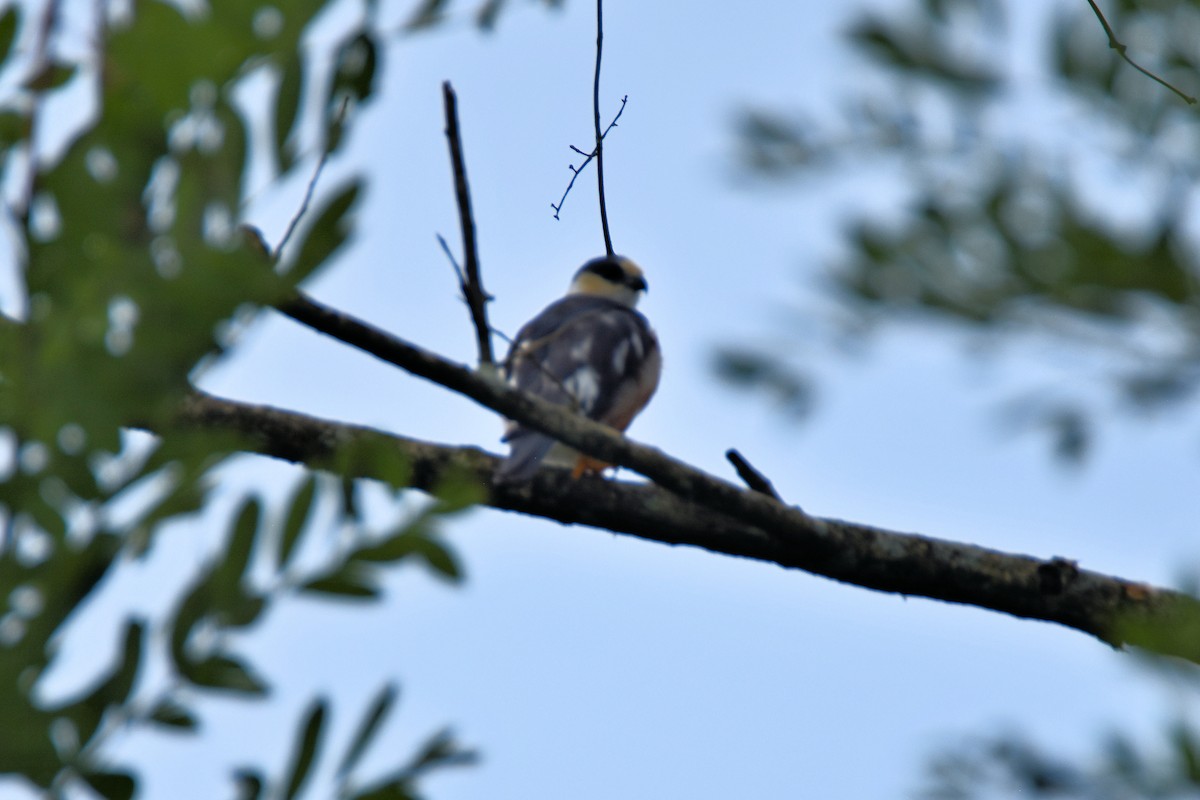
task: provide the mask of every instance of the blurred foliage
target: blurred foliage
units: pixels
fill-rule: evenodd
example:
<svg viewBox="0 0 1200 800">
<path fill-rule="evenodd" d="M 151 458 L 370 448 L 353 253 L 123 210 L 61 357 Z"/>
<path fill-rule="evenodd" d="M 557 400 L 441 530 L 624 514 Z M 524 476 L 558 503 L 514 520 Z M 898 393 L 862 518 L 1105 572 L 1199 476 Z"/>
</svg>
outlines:
<svg viewBox="0 0 1200 800">
<path fill-rule="evenodd" d="M 445 22 L 447 18 L 459 5 L 449 0 L 420 0 L 416 9 L 410 16 L 405 24 L 406 31 L 419 31 Z M 514 5 L 510 0 L 484 0 L 476 6 L 473 13 L 474 23 L 483 30 L 490 31 L 494 28 L 502 12 Z M 535 0 L 536 2 L 549 8 L 557 8 L 563 6 L 564 0 Z"/>
<path fill-rule="evenodd" d="M 898 10 L 864 13 L 848 30 L 849 43 L 867 62 L 870 79 L 857 80 L 840 119 L 819 119 L 776 108 L 747 109 L 738 119 L 738 155 L 743 175 L 773 183 L 802 182 L 805 187 L 831 176 L 863 181 L 885 180 L 908 188 L 905 207 L 889 214 L 855 212 L 844 226 L 843 255 L 828 274 L 826 287 L 839 301 L 842 331 L 858 337 L 888 322 L 949 322 L 990 345 L 1036 342 L 1039 352 L 1075 366 L 1064 378 L 1072 388 L 1048 387 L 1005 405 L 1007 422 L 1051 432 L 1057 454 L 1076 461 L 1086 454 L 1098 428 L 1098 395 L 1116 395 L 1120 407 L 1145 410 L 1184 406 L 1200 389 L 1200 285 L 1197 280 L 1196 231 L 1188 214 L 1200 168 L 1200 112 L 1119 59 L 1086 1 L 1046 4 L 1044 18 L 1045 41 L 1017 43 L 1008 32 L 1006 5 L 994 0 L 912 0 Z M 1192 96 L 1200 92 L 1200 4 L 1190 0 L 1101 3 L 1112 29 L 1134 59 Z M 805 384 L 791 345 L 733 354 L 760 364 L 754 371 L 737 370 L 726 354 L 717 354 L 717 370 L 728 380 L 743 385 Z M 1037 54 L 1039 45 L 1047 58 L 1018 62 L 1011 53 Z"/>
<path fill-rule="evenodd" d="M 963 738 L 937 752 L 926 762 L 924 787 L 913 795 L 924 800 L 991 800 L 1038 797 L 1068 800 L 1179 800 L 1200 797 L 1200 733 L 1188 714 L 1200 685 L 1200 603 L 1195 599 L 1200 583 L 1194 574 L 1181 577 L 1183 595 L 1151 616 L 1135 613 L 1117 622 L 1114 638 L 1122 642 L 1146 679 L 1162 686 L 1171 700 L 1172 714 L 1153 737 L 1137 736 L 1115 728 L 1102 737 L 1096 752 L 1087 755 L 1059 753 L 1015 732 Z M 1129 586 L 1128 591 L 1137 592 L 1139 587 Z"/>
<path fill-rule="evenodd" d="M 196 373 L 236 345 L 236 332 L 334 258 L 352 233 L 360 180 L 329 189 L 305 218 L 278 259 L 268 259 L 241 233 L 251 141 L 269 141 L 276 179 L 309 174 L 315 161 L 340 147 L 360 105 L 372 99 L 384 39 L 372 2 L 327 53 L 302 38 L 330 0 L 297 0 L 278 6 L 229 0 L 182 4 L 146 0 L 133 4 L 16 3 L 0 10 L 0 70 L 23 77 L 0 97 L 0 160 L 5 178 L 8 261 L 18 265 L 0 325 L 0 775 L 18 775 L 31 791 L 48 797 L 77 796 L 83 784 L 104 798 L 132 797 L 137 791 L 136 765 L 114 764 L 104 749 L 115 733 L 139 726 L 177 732 L 198 732 L 206 696 L 253 700 L 269 691 L 269 682 L 232 647 L 265 618 L 274 603 L 300 595 L 368 601 L 379 595 L 382 569 L 413 559 L 453 582 L 461 568 L 438 534 L 438 522 L 479 499 L 457 484 L 388 530 L 372 530 L 342 498 L 341 480 L 306 477 L 278 519 L 245 487 L 221 546 L 163 615 L 113 621 L 116 659 L 99 666 L 90 688 L 72 697 L 51 697 L 42 689 L 72 622 L 117 571 L 150 552 L 171 522 L 197 519 L 213 499 L 219 468 L 240 446 L 231 438 L 180 432 L 156 440 L 128 428 L 167 430 Z M 343 754 L 336 787 L 310 787 L 309 772 L 320 755 L 328 702 L 314 699 L 297 735 L 288 772 L 275 781 L 250 766 L 235 776 L 242 795 L 415 798 L 417 779 L 431 768 L 470 761 L 448 733 L 436 734 L 408 763 L 381 779 L 362 779 L 354 770 L 394 702 L 395 688 L 386 687 Z M 328 526 L 341 532 L 341 548 L 301 568 L 297 555 L 315 526 L 313 508 L 321 501 L 340 509 Z M 266 75 L 272 88 L 249 109 L 235 97 L 248 80 Z M 51 104 L 60 129 L 64 102 L 80 109 L 65 130 L 47 131 Z M 150 683 L 145 664 L 165 658 L 170 667 L 166 682 Z M 493 25 L 499 2 L 481 6 L 479 24 Z M 307 145 L 308 119 L 317 120 L 317 144 Z"/>
<path fill-rule="evenodd" d="M 1200 731 L 1182 720 L 1171 725 L 1162 744 L 1143 748 L 1121 733 L 1110 734 L 1100 752 L 1081 764 L 1074 758 L 1055 755 L 1015 734 L 971 741 L 933 758 L 927 767 L 926 786 L 916 795 L 927 800 L 995 800 L 1002 798 L 1058 798 L 1062 800 L 1165 800 L 1200 797 Z"/>
</svg>

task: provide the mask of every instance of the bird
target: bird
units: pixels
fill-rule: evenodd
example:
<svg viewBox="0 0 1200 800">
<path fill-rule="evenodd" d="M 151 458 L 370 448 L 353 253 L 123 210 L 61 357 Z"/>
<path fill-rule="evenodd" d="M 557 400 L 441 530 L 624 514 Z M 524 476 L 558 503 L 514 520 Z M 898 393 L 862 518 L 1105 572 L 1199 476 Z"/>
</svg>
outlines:
<svg viewBox="0 0 1200 800">
<path fill-rule="evenodd" d="M 641 268 L 625 256 L 611 255 L 591 259 L 576 271 L 565 296 L 551 303 L 520 329 L 501 368 L 507 385 L 552 403 L 569 407 L 589 418 L 623 432 L 651 400 L 660 380 L 662 360 L 658 339 L 646 318 L 634 308 L 649 287 Z M 586 473 L 597 473 L 612 465 L 587 457 L 538 431 L 508 420 L 504 437 L 511 451 L 494 472 L 496 484 L 509 484 L 529 480 L 542 465 L 572 466 L 575 479 Z"/>
</svg>

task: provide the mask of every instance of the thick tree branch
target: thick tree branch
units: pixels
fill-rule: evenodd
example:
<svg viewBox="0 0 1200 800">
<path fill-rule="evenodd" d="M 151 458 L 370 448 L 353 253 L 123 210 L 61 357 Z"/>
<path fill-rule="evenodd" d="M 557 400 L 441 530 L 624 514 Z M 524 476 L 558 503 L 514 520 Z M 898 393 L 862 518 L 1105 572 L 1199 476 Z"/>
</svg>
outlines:
<svg viewBox="0 0 1200 800">
<path fill-rule="evenodd" d="M 776 563 L 875 590 L 969 604 L 1022 617 L 1060 623 L 1116 645 L 1138 643 L 1137 629 L 1122 624 L 1132 619 L 1164 624 L 1197 612 L 1197 600 L 1181 594 L 1084 570 L 1064 559 L 1044 560 L 830 519 L 812 519 L 820 528 L 786 539 L 678 497 L 652 485 L 588 478 L 572 480 L 566 470 L 546 469 L 526 485 L 494 487 L 485 503 L 494 508 L 534 515 L 566 524 L 580 524 L 670 544 L 687 544 L 720 553 Z M 407 462 L 403 484 L 431 491 L 448 475 L 465 475 L 486 486 L 499 459 L 476 448 L 445 446 L 386 434 L 369 428 L 340 424 L 282 410 L 228 401 L 197 393 L 185 405 L 179 419 L 181 426 L 240 434 L 250 451 L 353 476 L 389 480 L 379 465 L 381 458 L 400 456 Z M 808 549 L 814 535 L 835 536 L 845 549 L 836 559 Z M 1171 653 L 1200 661 L 1200 648 L 1175 642 Z"/>
<path fill-rule="evenodd" d="M 626 484 L 586 480 L 572 485 L 556 472 L 545 472 L 529 487 L 494 489 L 489 504 L 566 521 L 595 525 L 671 542 L 686 542 L 717 551 L 770 561 L 873 589 L 978 606 L 1022 617 L 1058 622 L 1118 645 L 1137 640 L 1124 626 L 1129 618 L 1160 619 L 1186 606 L 1193 614 L 1200 605 L 1184 595 L 1078 569 L 1072 562 L 1061 559 L 1046 561 L 974 546 L 810 516 L 758 492 L 741 489 L 561 408 L 521 393 L 301 296 L 280 309 L 296 320 L 470 398 L 511 419 L 551 435 L 588 455 L 638 471 L 675 496 L 643 488 L 636 492 Z M 627 501 L 654 510 L 654 516 L 639 518 L 636 525 L 600 515 L 593 503 L 612 490 L 620 499 L 617 510 Z M 716 545 L 708 534 L 688 534 L 700 524 L 717 526 L 725 533 Z M 1175 653 L 1200 661 L 1200 643 L 1170 646 Z M 482 470 L 479 479 L 487 484 L 489 472 Z"/>
</svg>

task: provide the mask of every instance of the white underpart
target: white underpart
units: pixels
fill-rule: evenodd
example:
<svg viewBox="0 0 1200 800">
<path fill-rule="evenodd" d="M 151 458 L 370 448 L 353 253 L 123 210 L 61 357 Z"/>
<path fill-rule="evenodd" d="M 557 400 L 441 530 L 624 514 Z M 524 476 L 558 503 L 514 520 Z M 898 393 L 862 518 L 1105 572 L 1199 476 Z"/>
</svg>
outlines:
<svg viewBox="0 0 1200 800">
<path fill-rule="evenodd" d="M 635 352 L 635 357 L 640 360 L 644 357 L 644 345 L 641 336 L 635 335 L 624 341 L 630 342 Z"/>
<path fill-rule="evenodd" d="M 626 339 L 619 342 L 613 351 L 612 360 L 614 371 L 617 375 L 623 374 L 625 370 L 625 366 L 630 346 L 629 340 Z"/>
<path fill-rule="evenodd" d="M 581 409 L 586 412 L 594 408 L 600 391 L 599 376 L 591 366 L 581 366 L 564 380 L 564 387 L 571 396 L 577 400 Z"/>
<path fill-rule="evenodd" d="M 586 336 L 574 345 L 569 354 L 572 361 L 579 362 L 586 362 L 589 357 L 593 342 L 593 336 Z"/>
</svg>

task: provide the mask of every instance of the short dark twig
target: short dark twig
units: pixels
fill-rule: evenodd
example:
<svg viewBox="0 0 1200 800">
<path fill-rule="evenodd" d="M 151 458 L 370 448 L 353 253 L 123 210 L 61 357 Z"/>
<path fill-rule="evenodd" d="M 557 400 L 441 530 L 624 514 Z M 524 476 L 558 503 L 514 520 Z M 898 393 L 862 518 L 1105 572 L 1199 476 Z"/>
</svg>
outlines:
<svg viewBox="0 0 1200 800">
<path fill-rule="evenodd" d="M 771 481 L 746 460 L 737 449 L 730 449 L 725 453 L 726 457 L 734 467 L 742 481 L 752 490 L 766 495 L 776 500 L 781 500 Z"/>
<path fill-rule="evenodd" d="M 300 221 L 307 212 L 315 193 L 315 190 L 332 150 L 327 142 L 322 151 L 306 189 L 301 205 L 291 219 L 281 239 L 274 252 L 276 258 L 280 257 L 285 247 L 295 233 Z M 344 97 L 333 119 L 332 127 L 339 127 L 345 116 L 349 105 L 349 97 Z"/>
<path fill-rule="evenodd" d="M 480 366 L 489 366 L 495 363 L 485 305 L 491 298 L 483 288 L 481 279 L 475 229 L 459 126 L 456 95 L 449 81 L 442 83 L 446 123 L 446 131 L 454 175 L 456 198 L 459 212 L 463 241 L 465 269 L 460 274 L 460 285 L 469 309 L 477 340 Z M 465 271 L 465 280 L 461 277 Z"/>
<path fill-rule="evenodd" d="M 601 130 L 599 93 L 600 87 L 603 34 L 602 0 L 596 0 L 597 16 L 596 63 L 593 90 L 593 110 L 597 180 L 600 216 L 607 255 L 611 257 L 614 253 L 607 216 L 603 167 L 603 134 Z"/>
<path fill-rule="evenodd" d="M 571 150 L 586 157 L 578 168 L 573 165 L 568 165 L 573 174 L 558 204 L 550 203 L 554 212 L 554 219 L 558 220 L 563 205 L 577 178 L 597 155 L 595 148 L 590 152 L 586 152 L 574 145 L 569 145 Z M 627 95 L 622 97 L 620 108 L 617 113 L 602 134 L 601 139 L 605 138 L 618 121 L 623 113 L 628 99 Z"/>
<path fill-rule="evenodd" d="M 465 280 L 462 270 L 454 256 L 445 238 L 437 233 L 436 237 L 439 243 L 457 276 L 460 286 L 465 286 Z M 562 389 L 566 395 L 571 396 L 570 392 L 562 382 L 560 378 L 556 375 L 544 364 L 543 360 L 537 357 L 532 353 L 527 354 L 532 358 L 539 369 L 543 373 Z M 498 337 L 511 348 L 515 340 L 499 329 L 489 325 L 490 333 Z"/>
<path fill-rule="evenodd" d="M 1127 45 L 1119 41 L 1102 11 L 1094 0 L 1088 0 L 1089 5 L 1100 22 L 1107 36 L 1109 47 L 1117 52 L 1120 57 L 1136 70 L 1152 80 L 1158 83 L 1178 96 L 1191 105 L 1197 104 L 1197 99 L 1185 93 L 1177 87 L 1139 65 L 1127 55 Z"/>
<path fill-rule="evenodd" d="M 437 240 L 452 267 L 455 272 L 460 288 L 466 285 L 466 279 L 461 267 L 457 261 L 444 237 L 440 234 L 436 234 Z"/>
</svg>

